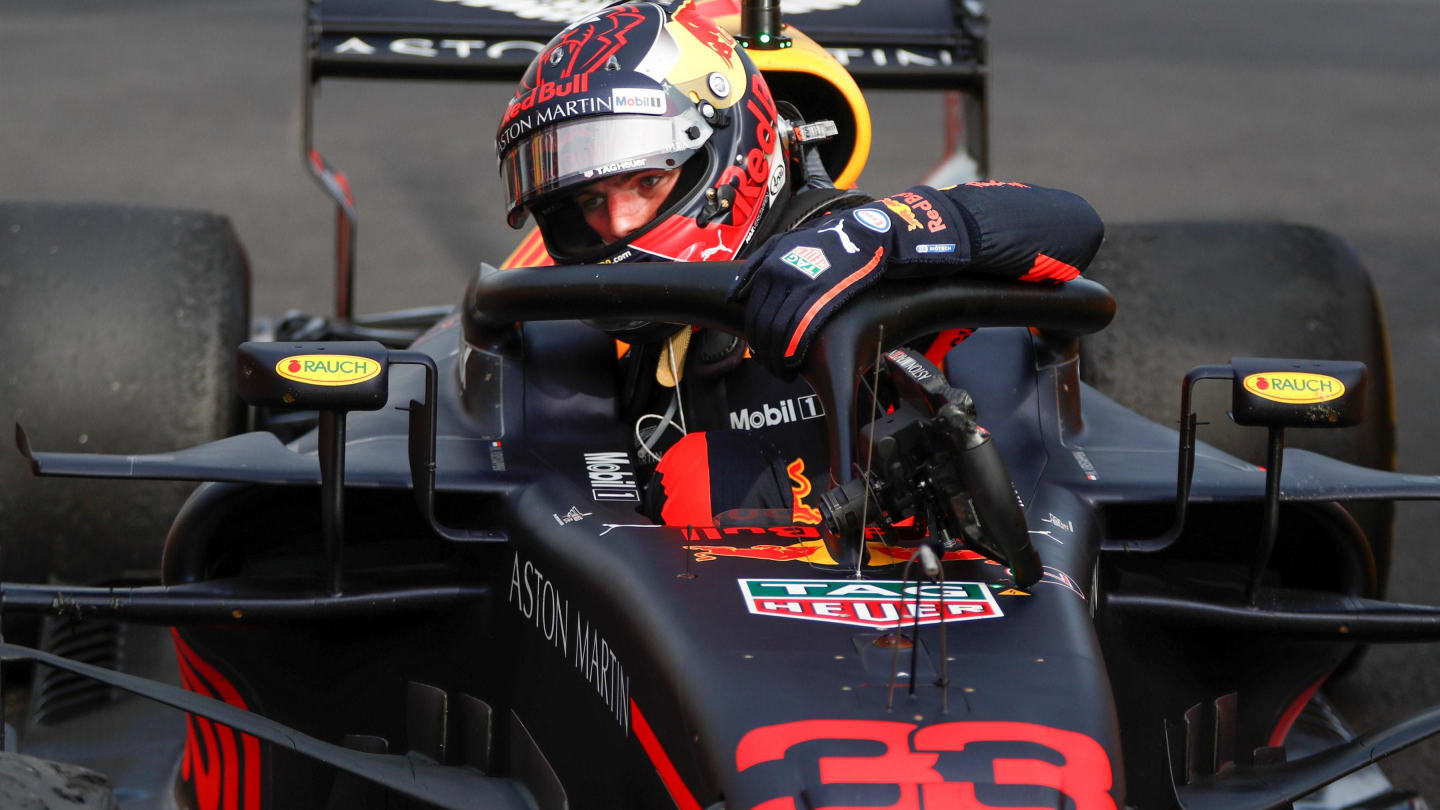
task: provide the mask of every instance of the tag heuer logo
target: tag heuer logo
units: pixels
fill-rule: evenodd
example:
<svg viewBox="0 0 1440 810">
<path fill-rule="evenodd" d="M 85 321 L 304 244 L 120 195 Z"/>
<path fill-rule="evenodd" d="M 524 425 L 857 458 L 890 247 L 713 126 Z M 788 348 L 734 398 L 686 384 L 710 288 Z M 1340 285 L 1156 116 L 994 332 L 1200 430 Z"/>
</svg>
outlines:
<svg viewBox="0 0 1440 810">
<path fill-rule="evenodd" d="M 753 614 L 844 624 L 879 629 L 893 629 L 918 623 L 922 625 L 1002 617 L 1003 613 L 986 584 L 970 582 L 922 583 L 896 581 L 788 579 L 740 579 L 739 583 L 749 611 Z M 917 587 L 920 599 L 916 601 Z"/>
<path fill-rule="evenodd" d="M 815 278 L 830 268 L 830 264 L 824 252 L 818 248 L 801 246 L 793 249 L 782 257 L 782 261 L 796 268 L 811 278 Z"/>
</svg>

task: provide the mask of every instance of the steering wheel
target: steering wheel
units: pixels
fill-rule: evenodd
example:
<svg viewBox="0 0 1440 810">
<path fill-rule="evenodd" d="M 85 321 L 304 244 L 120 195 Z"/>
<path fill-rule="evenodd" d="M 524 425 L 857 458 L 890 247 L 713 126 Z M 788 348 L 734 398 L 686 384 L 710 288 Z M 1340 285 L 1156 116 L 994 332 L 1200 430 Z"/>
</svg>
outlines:
<svg viewBox="0 0 1440 810">
<path fill-rule="evenodd" d="M 1096 282 L 1083 279 L 1048 285 L 956 275 L 942 278 L 883 280 L 844 306 L 819 333 L 799 370 L 824 405 L 830 445 L 830 478 L 834 487 L 854 477 L 858 371 L 878 360 L 878 354 L 919 337 L 953 327 L 1020 326 L 1036 328 L 1054 338 L 1073 338 L 1101 330 L 1112 320 L 1116 304 L 1107 289 Z M 482 346 L 520 321 L 607 318 L 688 324 L 720 329 L 743 337 L 743 304 L 726 301 L 728 293 L 745 269 L 744 262 L 664 263 L 581 265 L 501 270 L 485 265 L 467 290 L 463 310 L 466 339 Z"/>
</svg>

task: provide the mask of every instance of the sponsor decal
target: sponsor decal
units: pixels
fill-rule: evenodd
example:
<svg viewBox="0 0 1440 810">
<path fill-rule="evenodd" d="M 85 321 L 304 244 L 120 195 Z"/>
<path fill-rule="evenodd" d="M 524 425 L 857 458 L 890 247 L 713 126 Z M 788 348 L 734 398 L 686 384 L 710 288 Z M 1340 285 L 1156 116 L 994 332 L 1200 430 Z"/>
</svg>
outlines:
<svg viewBox="0 0 1440 810">
<path fill-rule="evenodd" d="M 761 727 L 748 732 L 736 746 L 736 767 L 744 780 L 751 767 L 762 771 L 751 775 L 757 785 L 789 785 L 787 780 L 760 781 L 772 773 L 792 774 L 797 767 L 819 775 L 820 784 L 885 785 L 898 800 L 885 806 L 897 810 L 918 810 L 923 807 L 992 808 L 976 799 L 976 784 L 1030 786 L 1055 790 L 1056 799 L 1032 800 L 1027 804 L 1090 810 L 1117 810 L 1111 792 L 1114 768 L 1103 745 L 1085 734 L 1031 723 L 1008 721 L 954 721 L 924 726 L 896 720 L 811 719 Z M 951 780 L 936 766 L 952 769 L 957 758 L 940 754 L 964 752 L 976 769 L 963 772 L 973 781 Z M 808 750 L 828 753 L 788 754 L 802 744 L 832 741 L 844 744 L 842 757 L 834 749 L 811 746 Z M 756 807 L 795 807 L 792 799 L 778 798 L 762 802 Z M 810 756 L 819 761 L 803 765 L 792 756 Z M 871 744 L 862 749 L 853 745 L 857 741 Z"/>
<path fill-rule="evenodd" d="M 491 441 L 489 451 L 490 459 L 493 471 L 502 472 L 506 470 L 506 466 L 504 458 L 502 441 Z"/>
<path fill-rule="evenodd" d="M 662 115 L 666 112 L 667 104 L 664 92 L 660 90 L 639 88 L 631 89 L 623 89 L 617 88 L 612 90 L 611 104 L 613 113 L 638 113 L 652 115 Z"/>
<path fill-rule="evenodd" d="M 842 65 L 847 67 L 862 66 L 886 67 L 892 65 L 899 67 L 917 66 L 928 67 L 953 65 L 958 59 L 953 48 L 916 48 L 878 47 L 870 48 L 849 47 L 826 49 Z M 785 9 L 787 15 L 792 13 L 788 0 Z"/>
<path fill-rule="evenodd" d="M 772 172 L 768 189 L 770 196 L 777 195 L 782 189 L 786 179 L 786 170 L 783 163 L 777 163 Z"/>
<path fill-rule="evenodd" d="M 868 229 L 878 233 L 886 233 L 890 231 L 892 226 L 890 218 L 882 212 L 871 208 L 858 208 L 852 214 L 855 220 Z"/>
<path fill-rule="evenodd" d="M 1027 189 L 1031 187 L 1021 182 L 1005 181 L 987 180 L 985 181 L 972 181 L 962 184 L 967 187 L 982 188 L 1009 187 Z"/>
<path fill-rule="evenodd" d="M 919 244 L 914 247 L 917 254 L 950 254 L 955 252 L 957 246 L 953 243 L 938 243 L 936 244 Z"/>
<path fill-rule="evenodd" d="M 912 217 L 918 221 L 918 215 L 914 212 L 922 212 L 927 220 L 926 225 L 927 230 L 932 233 L 937 233 L 945 231 L 947 227 L 940 212 L 936 210 L 932 203 L 923 196 L 913 192 L 905 191 L 886 199 L 895 201 L 899 204 L 909 209 Z M 887 203 L 893 212 L 897 210 Z M 916 228 L 912 224 L 911 231 Z"/>
<path fill-rule="evenodd" d="M 1072 454 L 1082 472 L 1088 480 L 1094 481 L 1098 480 L 1098 476 L 1096 468 L 1083 451 L 1075 450 Z"/>
<path fill-rule="evenodd" d="M 781 261 L 785 262 L 811 278 L 816 278 L 831 267 L 827 257 L 821 249 L 814 247 L 800 246 L 793 249 L 781 257 Z"/>
<path fill-rule="evenodd" d="M 907 231 L 919 230 L 924 227 L 914 213 L 910 206 L 898 202 L 889 198 L 884 198 L 880 201 L 888 209 L 907 224 Z"/>
<path fill-rule="evenodd" d="M 730 412 L 729 418 L 731 429 L 751 430 L 799 421 L 822 418 L 826 415 L 818 395 L 810 394 L 794 398 L 780 400 L 779 405 L 764 404 L 754 410 L 746 408 Z"/>
<path fill-rule="evenodd" d="M 563 82 L 553 82 L 542 79 L 524 95 L 513 98 L 508 105 L 501 125 L 508 124 L 523 112 L 533 109 L 537 106 L 558 98 L 565 98 L 573 94 L 588 92 L 589 73 L 574 76 Z"/>
<path fill-rule="evenodd" d="M 258 810 L 261 806 L 261 757 L 259 740 L 251 735 L 239 733 L 224 725 L 186 713 L 186 738 L 180 769 L 181 785 L 193 790 L 194 806 L 200 810 Z M 188 691 L 219 700 L 241 709 L 249 709 L 247 703 L 229 679 L 219 670 L 199 656 L 182 638 L 176 629 L 172 628 L 172 640 L 176 649 L 181 686 Z"/>
<path fill-rule="evenodd" d="M 563 526 L 570 523 L 578 522 L 593 514 L 579 511 L 578 507 L 573 506 L 570 510 L 562 516 L 558 514 L 551 514 L 558 524 Z"/>
<path fill-rule="evenodd" d="M 1073 522 L 1063 520 L 1051 512 L 1048 517 L 1040 522 L 1046 523 L 1065 530 L 1065 531 L 1073 533 Z"/>
<path fill-rule="evenodd" d="M 924 625 L 1003 617 L 1002 612 L 987 584 L 975 582 L 917 583 L 912 581 L 783 579 L 739 579 L 739 586 L 751 614 L 858 626 L 876 629 L 892 629 L 917 623 Z"/>
<path fill-rule="evenodd" d="M 381 365 L 378 361 L 362 357 L 343 355 L 313 354 L 285 357 L 274 366 L 277 373 L 283 378 L 307 384 L 332 387 L 353 385 L 373 379 L 381 373 Z"/>
<path fill-rule="evenodd" d="M 615 162 L 587 170 L 583 173 L 584 177 L 589 178 L 619 172 L 643 169 L 648 165 L 648 158 L 641 158 Z"/>
<path fill-rule="evenodd" d="M 778 147 L 778 140 L 773 124 L 777 115 L 776 105 L 767 86 L 761 82 L 753 82 L 753 93 L 745 101 L 746 110 L 755 121 L 755 136 L 758 146 L 751 148 L 741 164 L 728 166 L 720 176 L 714 188 L 735 184 L 737 193 L 732 208 L 732 223 L 749 222 L 756 207 L 769 200 L 777 191 L 765 196 L 771 182 L 772 158 Z"/>
<path fill-rule="evenodd" d="M 809 479 L 804 475 L 805 463 L 803 458 L 799 458 L 787 465 L 787 474 L 792 483 L 793 502 L 792 507 L 792 519 L 797 523 L 813 525 L 819 524 L 823 517 L 818 509 L 809 506 L 804 503 L 804 499 L 811 495 L 813 487 Z"/>
<path fill-rule="evenodd" d="M 598 502 L 631 501 L 639 501 L 640 497 L 628 455 L 624 452 L 584 453 L 585 466 L 592 490 L 592 498 Z"/>
<path fill-rule="evenodd" d="M 1264 399 L 1284 404 L 1313 404 L 1333 400 L 1343 396 L 1347 390 L 1342 381 L 1328 375 L 1300 372 L 1264 372 L 1250 375 L 1243 379 L 1242 384 L 1245 390 Z"/>
<path fill-rule="evenodd" d="M 860 249 L 849 237 L 843 230 L 845 221 L 842 217 L 831 227 L 817 229 L 817 233 L 834 232 L 841 241 L 842 246 L 847 254 L 853 254 L 858 253 Z"/>
<path fill-rule="evenodd" d="M 523 19 L 550 22 L 574 22 L 610 4 L 615 0 L 435 0 L 439 2 L 471 8 L 489 9 L 510 14 Z M 862 0 L 785 0 L 785 15 L 837 9 L 859 5 Z M 686 5 L 696 9 L 695 14 L 710 16 L 739 13 L 738 3 L 733 0 L 701 0 L 700 3 Z"/>
<path fill-rule="evenodd" d="M 515 140 L 531 131 L 537 126 L 556 120 L 561 120 L 575 116 L 611 112 L 611 103 L 608 99 L 588 97 L 580 99 L 570 99 L 551 107 L 539 110 L 533 114 L 515 120 L 507 126 L 497 140 L 500 150 L 504 151 Z"/>
<path fill-rule="evenodd" d="M 464 39 L 434 39 L 419 37 L 371 37 L 350 36 L 340 41 L 338 37 L 329 37 L 324 40 L 331 53 L 371 55 L 382 49 L 400 55 L 432 59 L 447 59 L 454 58 L 464 60 L 478 59 L 527 63 L 537 54 L 544 50 L 545 43 L 532 40 L 503 40 L 494 42 Z"/>
<path fill-rule="evenodd" d="M 674 12 L 673 19 L 681 24 L 696 40 L 719 56 L 728 67 L 734 68 L 734 40 L 722 32 L 709 16 L 700 12 L 694 2 L 687 2 Z M 720 13 L 737 13 L 734 11 L 726 11 Z M 723 97 L 725 93 L 715 93 Z"/>
<path fill-rule="evenodd" d="M 933 376 L 929 370 L 903 350 L 897 349 L 887 352 L 887 358 L 893 361 L 907 373 L 910 377 L 918 382 L 923 382 Z"/>
<path fill-rule="evenodd" d="M 587 683 L 591 684 L 626 734 L 630 732 L 630 677 L 606 640 L 561 593 L 558 587 L 532 562 L 521 563 L 518 552 L 514 555 L 507 600 L 528 623 L 533 622 L 535 629 L 562 657 L 570 662 Z"/>
<path fill-rule="evenodd" d="M 725 252 L 734 253 L 724 243 L 724 234 L 717 231 L 716 236 L 717 241 L 716 245 L 706 248 L 701 251 L 701 261 L 709 261 L 711 256 L 718 252 Z"/>
</svg>

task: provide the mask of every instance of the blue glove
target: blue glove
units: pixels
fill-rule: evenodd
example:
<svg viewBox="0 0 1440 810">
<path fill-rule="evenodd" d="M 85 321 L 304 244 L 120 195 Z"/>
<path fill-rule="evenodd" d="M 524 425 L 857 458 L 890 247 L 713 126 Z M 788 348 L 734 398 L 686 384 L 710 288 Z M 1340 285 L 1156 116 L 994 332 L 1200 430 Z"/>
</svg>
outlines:
<svg viewBox="0 0 1440 810">
<path fill-rule="evenodd" d="M 787 380 L 794 377 L 819 329 L 848 301 L 875 283 L 892 264 L 944 264 L 956 267 L 970 261 L 970 235 L 958 210 L 948 198 L 928 186 L 920 186 L 857 208 L 824 217 L 817 222 L 770 238 L 752 258 L 731 292 L 730 299 L 746 301 L 745 335 L 754 355 L 776 374 Z"/>
</svg>

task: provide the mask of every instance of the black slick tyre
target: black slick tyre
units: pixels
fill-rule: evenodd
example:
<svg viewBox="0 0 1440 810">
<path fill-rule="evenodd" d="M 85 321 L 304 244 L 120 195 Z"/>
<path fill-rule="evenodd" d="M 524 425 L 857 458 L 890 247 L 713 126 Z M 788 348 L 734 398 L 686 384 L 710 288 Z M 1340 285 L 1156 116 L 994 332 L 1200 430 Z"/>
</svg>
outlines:
<svg viewBox="0 0 1440 810">
<path fill-rule="evenodd" d="M 227 218 L 204 212 L 99 204 L 0 203 L 0 344 L 6 357 L 0 369 L 0 416 L 24 427 L 37 450 L 107 453 L 164 452 L 221 438 L 243 428 L 244 410 L 235 393 L 235 348 L 249 333 L 248 261 Z M 32 478 L 22 458 L 12 451 L 0 464 L 0 537 L 6 538 L 3 578 L 12 581 L 93 581 L 125 570 L 157 569 L 167 527 L 192 486 L 162 482 L 139 483 Z"/>
<path fill-rule="evenodd" d="M 74 765 L 50 761 L 16 753 L 0 752 L 0 807 L 10 810 L 118 810 L 119 805 L 104 777 L 93 771 Z"/>
</svg>

